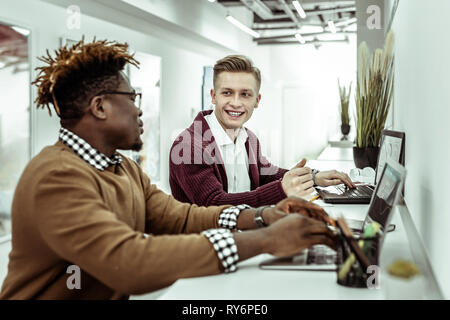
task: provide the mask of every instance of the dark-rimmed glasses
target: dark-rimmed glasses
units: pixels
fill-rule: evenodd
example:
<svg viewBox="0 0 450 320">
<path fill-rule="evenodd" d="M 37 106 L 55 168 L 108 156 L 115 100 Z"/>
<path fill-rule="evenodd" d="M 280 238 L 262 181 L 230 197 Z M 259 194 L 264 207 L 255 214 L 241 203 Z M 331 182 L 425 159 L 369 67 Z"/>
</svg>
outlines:
<svg viewBox="0 0 450 320">
<path fill-rule="evenodd" d="M 132 92 L 118 91 L 104 90 L 106 91 L 102 91 L 96 95 L 108 94 L 112 94 L 129 95 L 131 99 L 135 104 L 138 108 L 140 111 L 141 109 L 142 93 Z"/>
</svg>

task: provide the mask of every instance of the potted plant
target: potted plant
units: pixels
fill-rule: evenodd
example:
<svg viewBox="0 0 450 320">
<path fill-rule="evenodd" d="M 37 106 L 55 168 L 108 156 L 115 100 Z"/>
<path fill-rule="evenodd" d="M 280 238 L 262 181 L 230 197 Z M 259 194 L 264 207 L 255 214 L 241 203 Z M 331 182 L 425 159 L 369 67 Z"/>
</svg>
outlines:
<svg viewBox="0 0 450 320">
<path fill-rule="evenodd" d="M 340 99 L 340 104 L 341 126 L 341 131 L 343 135 L 342 139 L 340 140 L 347 140 L 347 135 L 349 134 L 350 130 L 349 104 L 350 99 L 350 95 L 352 83 L 351 82 L 347 92 L 346 86 L 341 86 L 339 79 L 338 80 L 338 84 Z"/>
<path fill-rule="evenodd" d="M 353 149 L 355 163 L 356 167 L 361 168 L 370 167 L 375 168 L 379 151 L 379 144 L 392 101 L 394 85 L 394 57 L 393 53 L 394 35 L 391 30 L 387 36 L 384 49 L 377 49 L 374 54 L 369 56 L 369 50 L 366 43 L 362 42 L 359 48 L 358 53 L 359 65 L 358 70 L 356 94 L 356 124 L 357 130 L 356 145 Z"/>
</svg>

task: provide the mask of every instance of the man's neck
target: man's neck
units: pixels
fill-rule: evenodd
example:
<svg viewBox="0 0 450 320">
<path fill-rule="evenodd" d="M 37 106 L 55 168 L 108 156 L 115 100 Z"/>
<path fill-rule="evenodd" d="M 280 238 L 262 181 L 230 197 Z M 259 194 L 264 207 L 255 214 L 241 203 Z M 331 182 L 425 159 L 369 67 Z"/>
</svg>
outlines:
<svg viewBox="0 0 450 320">
<path fill-rule="evenodd" d="M 106 156 L 110 158 L 115 154 L 116 150 L 115 148 L 110 146 L 109 147 L 107 143 L 105 143 L 104 139 L 97 135 L 90 134 L 87 132 L 93 131 L 91 130 L 82 129 L 80 128 L 75 127 L 73 128 L 67 129 L 71 131 L 75 134 L 87 142 L 90 146 L 94 148 L 98 151 L 102 153 Z"/>
<path fill-rule="evenodd" d="M 237 137 L 239 133 L 240 128 L 236 129 L 226 129 L 224 128 L 225 131 L 230 138 L 233 142 L 235 145 L 237 138 Z"/>
<path fill-rule="evenodd" d="M 217 121 L 228 136 L 230 137 L 231 141 L 233 141 L 234 145 L 236 143 L 237 137 L 241 128 L 233 129 L 226 128 L 217 118 L 214 112 L 214 117 L 215 117 Z"/>
</svg>

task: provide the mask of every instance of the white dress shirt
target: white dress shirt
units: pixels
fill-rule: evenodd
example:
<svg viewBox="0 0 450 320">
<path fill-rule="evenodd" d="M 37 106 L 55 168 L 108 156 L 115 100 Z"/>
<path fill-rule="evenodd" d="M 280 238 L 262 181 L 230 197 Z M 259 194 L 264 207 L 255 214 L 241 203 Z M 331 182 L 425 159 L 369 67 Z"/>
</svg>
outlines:
<svg viewBox="0 0 450 320">
<path fill-rule="evenodd" d="M 228 193 L 235 193 L 248 192 L 251 188 L 251 184 L 248 169 L 249 171 L 248 155 L 245 147 L 245 143 L 248 137 L 246 130 L 244 128 L 240 128 L 236 139 L 236 143 L 234 143 L 220 124 L 217 119 L 214 112 L 212 114 L 204 116 L 207 122 L 218 146 L 221 156 L 223 160 L 228 182 Z"/>
</svg>

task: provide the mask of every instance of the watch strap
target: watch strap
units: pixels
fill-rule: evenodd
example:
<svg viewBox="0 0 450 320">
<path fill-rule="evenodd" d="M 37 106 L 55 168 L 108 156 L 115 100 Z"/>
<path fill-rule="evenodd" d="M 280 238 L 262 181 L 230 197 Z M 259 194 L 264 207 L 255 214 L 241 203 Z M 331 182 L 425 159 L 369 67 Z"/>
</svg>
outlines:
<svg viewBox="0 0 450 320">
<path fill-rule="evenodd" d="M 314 184 L 314 186 L 318 186 L 317 185 L 315 181 L 315 178 L 316 174 L 320 172 L 320 171 L 316 169 L 312 169 L 311 172 L 312 176 L 312 180 Z"/>
<path fill-rule="evenodd" d="M 271 206 L 261 206 L 256 209 L 256 212 L 254 217 L 254 221 L 256 225 L 260 228 L 267 227 L 267 225 L 264 220 L 262 216 L 262 214 L 263 210 Z"/>
</svg>

